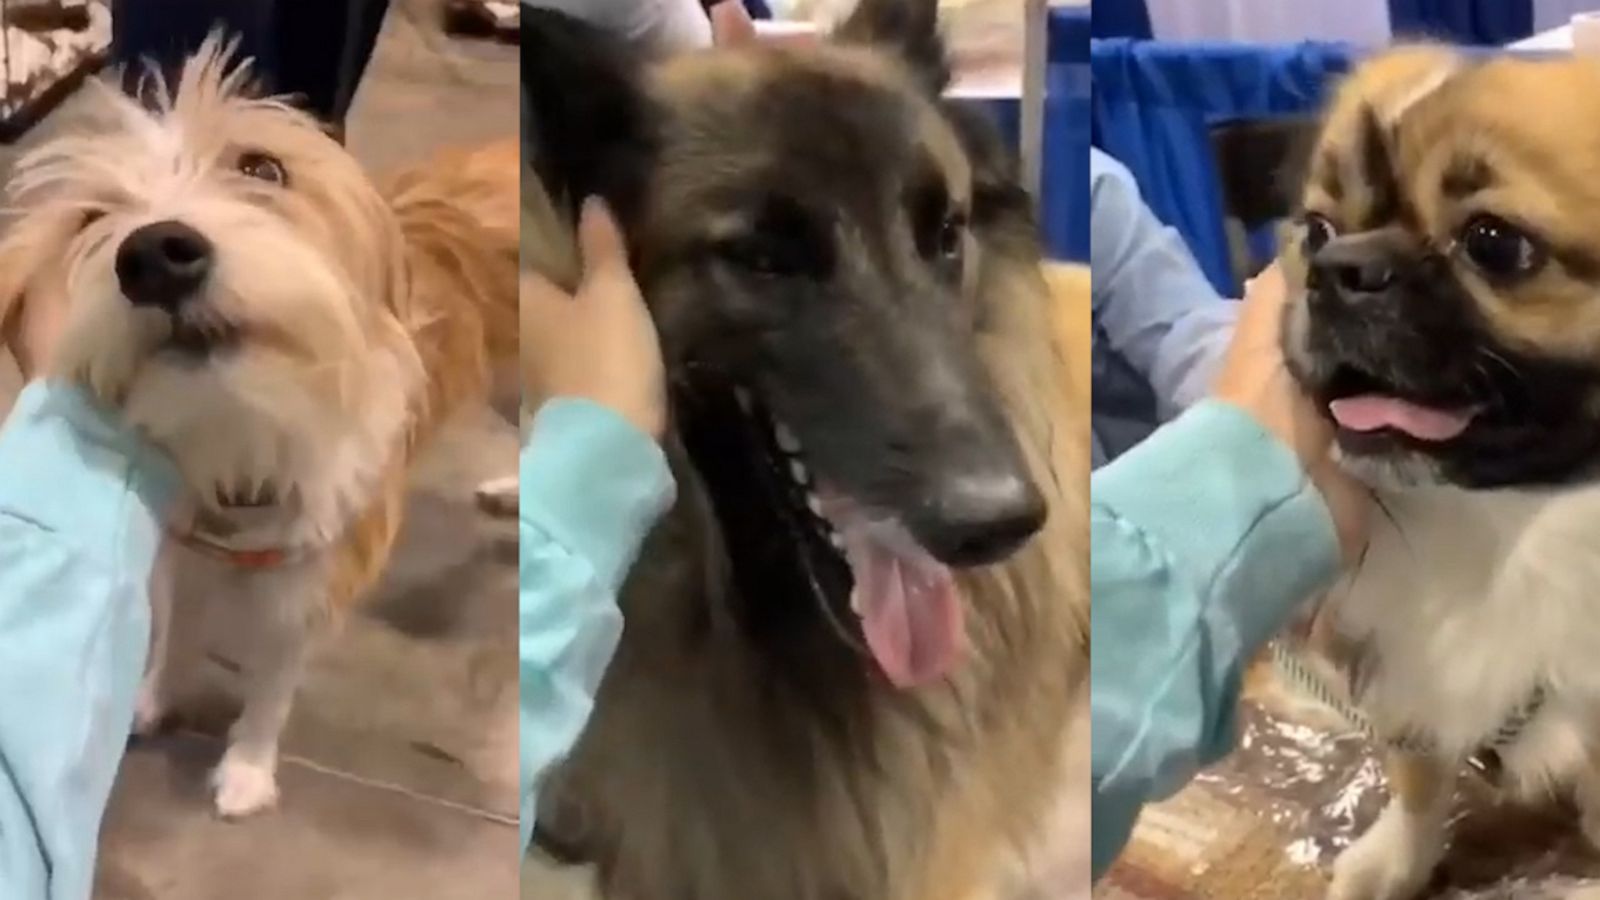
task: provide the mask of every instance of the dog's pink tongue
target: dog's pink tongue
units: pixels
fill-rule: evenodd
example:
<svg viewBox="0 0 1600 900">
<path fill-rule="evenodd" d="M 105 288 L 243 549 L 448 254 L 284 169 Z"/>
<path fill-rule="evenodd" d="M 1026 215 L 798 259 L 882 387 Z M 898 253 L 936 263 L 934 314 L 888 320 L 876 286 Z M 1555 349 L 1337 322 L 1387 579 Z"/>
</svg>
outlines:
<svg viewBox="0 0 1600 900">
<path fill-rule="evenodd" d="M 1385 428 L 1394 428 L 1423 441 L 1444 441 L 1456 437 L 1466 429 L 1474 416 L 1471 410 L 1444 410 L 1420 406 L 1397 398 L 1381 395 L 1361 395 L 1332 401 L 1329 408 L 1334 419 L 1342 426 L 1353 431 L 1364 432 L 1376 431 Z"/>
<path fill-rule="evenodd" d="M 898 543 L 864 528 L 845 530 L 846 550 L 855 580 L 853 602 L 862 621 L 864 635 L 875 660 L 891 683 L 900 688 L 913 688 L 944 678 L 955 668 L 965 648 L 965 626 L 955 581 L 949 569 L 913 548 L 894 547 Z"/>
</svg>

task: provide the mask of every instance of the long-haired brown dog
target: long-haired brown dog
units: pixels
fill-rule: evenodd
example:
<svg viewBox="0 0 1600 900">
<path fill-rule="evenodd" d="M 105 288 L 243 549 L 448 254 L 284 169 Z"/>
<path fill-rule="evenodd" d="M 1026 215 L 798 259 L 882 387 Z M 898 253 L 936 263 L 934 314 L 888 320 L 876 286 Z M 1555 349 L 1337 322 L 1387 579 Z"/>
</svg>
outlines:
<svg viewBox="0 0 1600 900">
<path fill-rule="evenodd" d="M 867 0 L 827 43 L 812 47 L 743 46 L 686 56 L 640 72 L 599 36 L 561 16 L 526 12 L 522 53 L 535 167 L 555 199 L 525 176 L 525 259 L 571 279 L 566 213 L 584 195 L 604 194 L 622 218 L 667 357 L 675 425 L 669 443 L 682 499 L 649 541 L 623 593 L 628 626 L 585 733 L 569 759 L 543 782 L 537 860 L 524 896 L 552 897 L 560 870 L 549 858 L 594 865 L 602 895 L 620 900 L 968 900 L 999 895 L 1017 851 L 1039 836 L 1060 790 L 1071 716 L 1087 675 L 1087 422 L 1058 339 L 1070 332 L 1054 314 L 1026 197 L 988 124 L 939 100 L 948 75 L 932 0 Z"/>
<path fill-rule="evenodd" d="M 385 191 L 374 186 L 353 158 L 310 118 L 279 101 L 247 94 L 248 64 L 234 65 L 230 48 L 214 35 L 169 86 L 154 78 L 148 105 L 105 91 L 106 127 L 53 139 L 21 160 L 10 187 L 17 217 L 0 242 L 0 299 L 13 315 L 18 303 L 64 305 L 65 333 L 45 375 L 79 384 L 170 453 L 192 496 L 193 516 L 174 523 L 175 538 L 156 578 L 154 644 L 136 726 L 154 727 L 170 700 L 169 630 L 219 614 L 252 645 L 243 707 L 214 778 L 218 812 L 246 815 L 274 803 L 277 744 L 313 638 L 359 599 L 379 576 L 400 526 L 407 471 L 418 448 L 454 409 L 485 400 L 493 366 L 515 356 L 517 150 L 510 145 L 405 172 Z"/>
</svg>

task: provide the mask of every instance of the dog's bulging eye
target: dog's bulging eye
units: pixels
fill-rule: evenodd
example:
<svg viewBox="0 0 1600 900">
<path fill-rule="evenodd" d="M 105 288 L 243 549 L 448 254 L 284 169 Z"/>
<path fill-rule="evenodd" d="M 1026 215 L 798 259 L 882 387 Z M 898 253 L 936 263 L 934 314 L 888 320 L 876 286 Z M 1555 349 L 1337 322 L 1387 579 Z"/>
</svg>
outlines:
<svg viewBox="0 0 1600 900">
<path fill-rule="evenodd" d="M 281 161 L 267 154 L 253 151 L 241 155 L 237 164 L 238 171 L 246 176 L 285 187 L 288 182 L 287 173 Z"/>
<path fill-rule="evenodd" d="M 1308 257 L 1316 254 L 1330 241 L 1337 236 L 1337 231 L 1327 218 L 1317 213 L 1307 213 L 1304 218 L 1305 233 L 1304 242 L 1304 254 Z"/>
<path fill-rule="evenodd" d="M 1508 222 L 1492 215 L 1482 215 L 1471 220 L 1461 234 L 1461 247 L 1472 264 L 1487 276 L 1497 279 L 1519 278 L 1531 275 L 1543 265 L 1544 257 L 1540 246 L 1522 230 Z"/>
</svg>

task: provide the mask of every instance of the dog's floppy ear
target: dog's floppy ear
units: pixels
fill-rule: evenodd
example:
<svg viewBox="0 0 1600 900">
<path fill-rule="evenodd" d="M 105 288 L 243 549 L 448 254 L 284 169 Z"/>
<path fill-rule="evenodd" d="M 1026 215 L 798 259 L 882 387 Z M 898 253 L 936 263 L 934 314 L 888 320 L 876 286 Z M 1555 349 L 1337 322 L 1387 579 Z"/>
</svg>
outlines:
<svg viewBox="0 0 1600 900">
<path fill-rule="evenodd" d="M 630 219 L 641 196 L 655 144 L 655 114 L 642 86 L 642 68 L 636 56 L 617 40 L 569 16 L 551 11 L 524 7 L 521 20 L 521 83 L 523 98 L 523 140 L 533 169 L 555 199 L 570 211 L 587 196 L 603 196 L 624 220 Z"/>
<path fill-rule="evenodd" d="M 832 33 L 835 39 L 844 42 L 869 44 L 894 52 L 903 59 L 924 85 L 935 94 L 942 94 L 951 79 L 951 67 L 947 48 L 939 29 L 937 0 L 861 0 L 855 11 Z"/>
</svg>

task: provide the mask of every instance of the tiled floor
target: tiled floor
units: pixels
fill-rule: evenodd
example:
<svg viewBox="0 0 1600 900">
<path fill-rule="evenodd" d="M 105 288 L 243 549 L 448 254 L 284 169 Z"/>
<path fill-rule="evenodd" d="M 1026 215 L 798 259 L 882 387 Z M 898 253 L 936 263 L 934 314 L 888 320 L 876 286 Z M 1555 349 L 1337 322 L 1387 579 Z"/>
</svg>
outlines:
<svg viewBox="0 0 1600 900">
<path fill-rule="evenodd" d="M 201 708 L 195 729 L 134 746 L 125 762 L 103 833 L 97 900 L 478 900 L 516 894 L 515 760 L 515 530 L 478 514 L 471 493 L 479 479 L 513 471 L 516 433 L 499 418 L 485 411 L 464 418 L 429 454 L 414 484 L 409 520 L 386 580 L 370 603 L 318 657 L 299 698 L 284 747 L 281 809 L 244 822 L 226 824 L 212 816 L 205 781 L 227 719 Z M 452 44 L 453 59 L 444 62 L 401 23 L 390 23 L 349 125 L 352 150 L 375 170 L 414 160 L 438 146 L 509 135 L 517 128 L 516 50 L 492 45 Z M 71 121 L 81 103 L 74 99 L 34 131 L 23 145 Z M 0 377 L 0 393 L 9 402 L 15 378 Z M 218 666 L 214 681 L 224 694 L 230 674 Z M 0 168 L 9 163 L 18 147 L 0 148 Z M 213 648 L 225 659 L 229 649 L 222 641 Z M 227 702 L 203 705 L 227 713 Z"/>
</svg>

